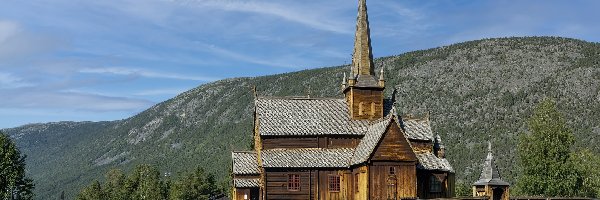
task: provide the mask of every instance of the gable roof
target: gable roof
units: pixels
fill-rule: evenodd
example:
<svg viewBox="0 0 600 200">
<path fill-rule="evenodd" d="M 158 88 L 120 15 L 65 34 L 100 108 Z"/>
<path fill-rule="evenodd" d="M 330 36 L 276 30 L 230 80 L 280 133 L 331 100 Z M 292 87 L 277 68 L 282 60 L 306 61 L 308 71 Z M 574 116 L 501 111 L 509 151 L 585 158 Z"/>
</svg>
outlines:
<svg viewBox="0 0 600 200">
<path fill-rule="evenodd" d="M 350 163 L 353 165 L 359 164 L 367 161 L 384 134 L 388 126 L 392 121 L 392 115 L 389 115 L 379 120 L 370 127 L 365 135 L 361 140 L 359 144 L 356 148 L 354 155 Z"/>
<path fill-rule="evenodd" d="M 500 185 L 498 186 L 510 185 L 510 184 L 502 180 L 498 171 L 496 164 L 495 165 L 493 154 L 492 156 L 491 144 L 492 143 L 488 142 L 488 154 L 483 164 L 483 167 L 482 172 L 478 181 L 473 184 L 474 185 Z"/>
<path fill-rule="evenodd" d="M 416 153 L 416 155 L 419 161 L 418 168 L 428 170 L 436 170 L 450 172 L 454 172 L 453 168 L 445 158 L 439 158 L 432 153 L 430 152 L 419 152 L 421 153 Z"/>
<path fill-rule="evenodd" d="M 349 166 L 348 162 L 353 155 L 354 149 L 350 148 L 339 148 L 335 149 L 317 148 L 297 148 L 295 149 L 270 149 L 261 151 L 261 155 L 262 163 L 264 168 L 340 168 Z"/>
<path fill-rule="evenodd" d="M 364 135 L 369 124 L 369 120 L 352 120 L 349 115 L 348 107 L 344 99 L 326 99 L 292 98 L 273 98 L 259 97 L 255 100 L 256 112 L 259 123 L 259 133 L 262 135 L 284 135 L 295 136 L 318 135 Z"/>
<path fill-rule="evenodd" d="M 239 151 L 237 152 L 232 152 L 232 163 L 233 161 L 232 173 L 236 175 L 245 175 L 260 174 L 260 172 L 257 161 L 257 156 L 256 152 L 244 151 Z"/>
<path fill-rule="evenodd" d="M 428 120 L 426 119 L 413 119 L 405 118 L 407 119 L 402 119 L 403 121 L 402 120 L 403 129 L 405 130 L 405 134 L 407 138 L 417 140 L 426 140 L 431 141 L 434 139 L 434 135 Z"/>
</svg>

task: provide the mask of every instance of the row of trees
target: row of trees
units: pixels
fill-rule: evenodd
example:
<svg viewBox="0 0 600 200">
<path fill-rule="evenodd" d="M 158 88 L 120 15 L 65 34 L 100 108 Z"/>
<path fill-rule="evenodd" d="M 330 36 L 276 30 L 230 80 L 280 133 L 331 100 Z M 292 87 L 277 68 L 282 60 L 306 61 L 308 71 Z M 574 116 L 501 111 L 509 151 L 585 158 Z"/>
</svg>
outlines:
<svg viewBox="0 0 600 200">
<path fill-rule="evenodd" d="M 106 180 L 103 184 L 96 180 L 90 185 L 84 188 L 76 199 L 83 200 L 142 200 L 184 199 L 196 199 L 200 200 L 207 199 L 214 197 L 223 193 L 217 186 L 214 176 L 209 173 L 205 173 L 203 169 L 198 167 L 192 172 L 186 174 L 180 177 L 176 180 L 171 180 L 169 176 L 162 176 L 155 166 L 145 165 L 138 165 L 127 177 L 120 169 L 113 169 L 106 173 Z"/>
<path fill-rule="evenodd" d="M 0 133 L 0 199 L 33 199 L 34 194 L 32 193 L 34 186 L 33 181 L 25 176 L 25 156 L 22 156 L 15 144 L 8 136 L 1 132 Z"/>
</svg>

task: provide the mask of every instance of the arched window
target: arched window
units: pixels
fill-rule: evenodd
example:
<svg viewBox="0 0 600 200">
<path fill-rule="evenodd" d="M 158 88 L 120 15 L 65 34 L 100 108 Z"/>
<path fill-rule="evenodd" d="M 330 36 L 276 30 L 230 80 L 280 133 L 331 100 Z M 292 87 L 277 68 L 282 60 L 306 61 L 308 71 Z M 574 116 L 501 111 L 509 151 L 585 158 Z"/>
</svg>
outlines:
<svg viewBox="0 0 600 200">
<path fill-rule="evenodd" d="M 359 116 L 362 116 L 364 113 L 364 102 L 360 102 L 359 105 Z"/>
<path fill-rule="evenodd" d="M 396 173 L 395 167 L 390 167 L 389 172 L 390 175 L 395 175 Z"/>
<path fill-rule="evenodd" d="M 373 102 L 371 102 L 371 107 L 370 114 L 371 116 L 375 116 L 375 103 Z"/>
</svg>

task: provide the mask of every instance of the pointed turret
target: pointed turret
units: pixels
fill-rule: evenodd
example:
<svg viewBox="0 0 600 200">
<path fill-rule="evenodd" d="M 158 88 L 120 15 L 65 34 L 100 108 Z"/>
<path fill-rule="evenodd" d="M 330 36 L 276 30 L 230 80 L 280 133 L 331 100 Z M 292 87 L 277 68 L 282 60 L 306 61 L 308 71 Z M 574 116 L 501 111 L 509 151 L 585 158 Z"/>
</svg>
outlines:
<svg viewBox="0 0 600 200">
<path fill-rule="evenodd" d="M 509 196 L 509 188 L 510 184 L 502 180 L 499 173 L 496 165 L 494 159 L 492 152 L 491 142 L 488 141 L 488 153 L 486 158 L 484 162 L 482 172 L 478 181 L 473 184 L 473 196 L 485 196 L 494 197 L 494 199 L 508 200 Z"/>
<path fill-rule="evenodd" d="M 384 85 L 383 74 L 380 74 L 380 80 L 375 76 L 371 43 L 369 24 L 368 20 L 366 0 L 358 0 L 358 12 L 354 48 L 352 56 L 351 75 L 348 79 L 346 86 L 343 90 L 349 107 L 349 114 L 352 119 L 364 119 L 375 120 L 383 117 L 383 95 Z"/>
<path fill-rule="evenodd" d="M 483 185 L 487 184 L 500 185 L 508 185 L 508 183 L 501 180 L 501 178 L 494 160 L 494 155 L 493 157 L 492 151 L 491 142 L 488 141 L 488 153 L 486 158 L 484 162 L 482 173 L 481 173 L 479 181 L 478 181 L 473 185 L 483 184 Z"/>
</svg>

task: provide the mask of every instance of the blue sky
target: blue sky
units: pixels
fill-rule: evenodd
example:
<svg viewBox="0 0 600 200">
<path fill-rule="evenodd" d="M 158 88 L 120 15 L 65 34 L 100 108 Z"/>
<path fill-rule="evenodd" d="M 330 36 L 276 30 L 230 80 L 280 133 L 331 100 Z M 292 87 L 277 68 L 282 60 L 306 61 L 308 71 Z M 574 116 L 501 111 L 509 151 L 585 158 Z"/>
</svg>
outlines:
<svg viewBox="0 0 600 200">
<path fill-rule="evenodd" d="M 124 119 L 201 84 L 225 78 L 266 75 L 349 63 L 352 50 L 357 6 L 357 0 L 101 0 L 2 0 L 0 4 L 0 129 L 31 123 L 58 121 L 94 121 Z M 600 41 L 600 1 L 592 0 L 528 0 L 367 0 L 371 25 L 374 57 L 385 56 L 483 38 L 514 36 L 563 36 L 595 42 Z"/>
</svg>

